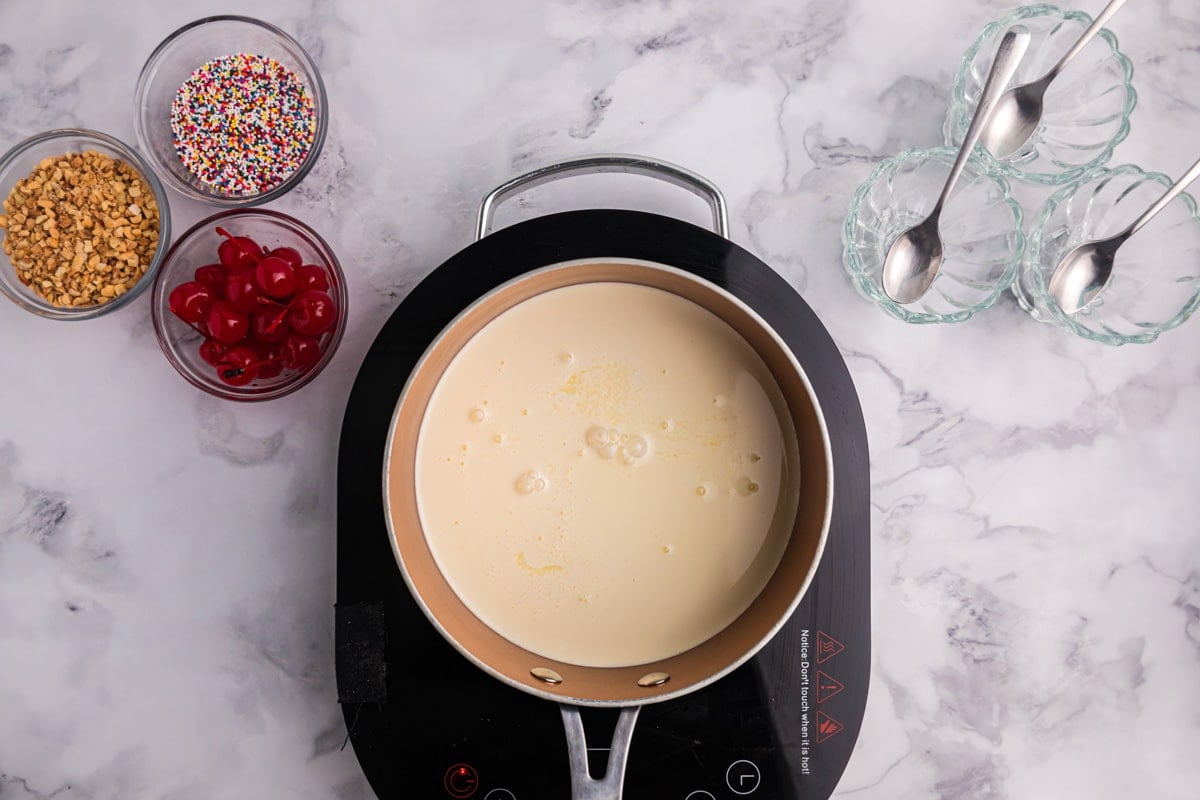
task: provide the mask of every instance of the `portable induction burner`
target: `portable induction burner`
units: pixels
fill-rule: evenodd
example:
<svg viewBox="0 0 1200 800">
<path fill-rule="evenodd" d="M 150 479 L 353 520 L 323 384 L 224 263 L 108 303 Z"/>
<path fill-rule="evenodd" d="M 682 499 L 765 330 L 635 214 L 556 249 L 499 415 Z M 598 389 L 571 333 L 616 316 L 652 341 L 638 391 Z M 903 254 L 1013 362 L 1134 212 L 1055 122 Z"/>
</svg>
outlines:
<svg viewBox="0 0 1200 800">
<path fill-rule="evenodd" d="M 858 399 L 843 359 L 816 315 L 781 277 L 747 251 L 714 234 L 681 221 L 642 212 L 589 210 L 539 217 L 496 232 L 455 255 L 418 285 L 392 315 L 365 357 L 346 410 L 339 452 L 336 633 L 337 683 L 350 741 L 370 784 L 381 799 L 565 800 L 571 796 L 567 749 L 558 706 L 509 687 L 469 663 L 438 634 L 411 597 L 392 555 L 381 498 L 384 445 L 391 417 L 408 374 L 431 341 L 456 314 L 488 290 L 531 269 L 578 258 L 605 256 L 643 259 L 686 269 L 724 288 L 754 308 L 787 342 L 806 372 L 820 401 L 833 447 L 835 495 L 830 536 L 816 576 L 798 608 L 776 637 L 746 664 L 706 688 L 676 699 L 643 707 L 634 732 L 624 785 L 625 800 L 823 800 L 831 795 L 846 766 L 861 725 L 870 673 L 868 444 Z M 606 709 L 583 709 L 588 743 L 608 745 L 617 713 Z M 591 773 L 603 774 L 607 750 L 589 747 Z"/>
</svg>

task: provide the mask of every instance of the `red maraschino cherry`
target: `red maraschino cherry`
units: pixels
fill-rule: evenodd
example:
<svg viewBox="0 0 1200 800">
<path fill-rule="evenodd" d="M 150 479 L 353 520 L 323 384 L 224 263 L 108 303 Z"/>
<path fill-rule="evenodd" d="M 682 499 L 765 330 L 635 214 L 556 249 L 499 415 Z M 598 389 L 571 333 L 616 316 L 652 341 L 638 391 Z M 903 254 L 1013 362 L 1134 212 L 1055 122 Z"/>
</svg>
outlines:
<svg viewBox="0 0 1200 800">
<path fill-rule="evenodd" d="M 295 268 L 297 291 L 305 289 L 327 292 L 329 288 L 328 278 L 324 269 L 317 265 L 307 264 Z"/>
<path fill-rule="evenodd" d="M 258 285 L 267 296 L 278 299 L 290 297 L 296 290 L 297 284 L 295 270 L 286 260 L 273 256 L 267 256 L 258 263 L 255 269 L 255 278 Z"/>
<path fill-rule="evenodd" d="M 262 257 L 262 250 L 254 240 L 245 236 L 234 236 L 221 227 L 217 227 L 215 231 L 226 239 L 218 246 L 218 254 L 221 264 L 227 269 L 255 267 Z"/>
<path fill-rule="evenodd" d="M 321 355 L 321 346 L 316 338 L 292 332 L 282 341 L 281 362 L 285 368 L 303 371 L 313 366 L 319 359 Z"/>
<path fill-rule="evenodd" d="M 235 344 L 244 339 L 249 329 L 249 321 L 247 315 L 237 310 L 229 300 L 221 300 L 213 304 L 208 317 L 207 324 L 211 336 L 219 342 L 226 344 Z"/>
<path fill-rule="evenodd" d="M 258 355 L 251 347 L 240 345 L 228 349 L 222 356 L 216 365 L 218 378 L 223 382 L 232 386 L 243 386 L 254 380 L 259 373 Z"/>
<path fill-rule="evenodd" d="M 259 342 L 254 348 L 259 358 L 258 377 L 264 379 L 274 378 L 281 374 L 283 370 L 282 355 L 283 345 L 279 343 Z"/>
<path fill-rule="evenodd" d="M 282 341 L 292 329 L 287 322 L 284 314 L 270 311 L 261 311 L 251 315 L 251 333 L 258 341 L 272 343 Z"/>
<path fill-rule="evenodd" d="M 227 346 L 211 338 L 205 338 L 199 348 L 199 355 L 205 362 L 211 365 L 216 366 L 227 349 Z"/>
<path fill-rule="evenodd" d="M 303 262 L 302 256 L 296 249 L 289 247 L 279 247 L 272 250 L 268 253 L 268 257 L 280 258 L 286 262 L 295 269 L 300 267 Z"/>
<path fill-rule="evenodd" d="M 226 273 L 224 268 L 219 264 L 211 264 L 199 267 L 195 270 L 194 277 L 196 282 L 206 285 L 212 290 L 217 300 L 224 297 L 225 289 Z"/>
<path fill-rule="evenodd" d="M 288 317 L 292 329 L 301 334 L 315 336 L 327 330 L 335 323 L 336 307 L 333 300 L 327 293 L 314 290 L 307 290 L 298 294 L 292 302 Z"/>
<path fill-rule="evenodd" d="M 258 310 L 262 307 L 264 298 L 262 290 L 256 280 L 254 268 L 238 268 L 227 272 L 225 284 L 225 298 L 239 311 L 247 314 Z"/>
<path fill-rule="evenodd" d="M 189 281 L 172 288 L 168 298 L 168 302 L 171 312 L 184 321 L 190 323 L 198 323 L 204 321 L 207 317 L 215 299 L 214 294 L 208 286 L 196 281 Z"/>
</svg>

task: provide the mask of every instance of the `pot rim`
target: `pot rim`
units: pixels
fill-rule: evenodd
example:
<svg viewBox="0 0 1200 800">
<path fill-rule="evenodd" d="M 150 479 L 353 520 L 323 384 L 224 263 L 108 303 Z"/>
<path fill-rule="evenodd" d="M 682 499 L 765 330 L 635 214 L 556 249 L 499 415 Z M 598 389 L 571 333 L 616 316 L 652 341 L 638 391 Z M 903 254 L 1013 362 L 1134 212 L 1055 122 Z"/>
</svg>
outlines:
<svg viewBox="0 0 1200 800">
<path fill-rule="evenodd" d="M 645 259 L 598 255 L 559 262 L 530 270 L 500 284 L 474 299 L 443 327 L 426 348 L 408 375 L 390 420 L 386 439 L 381 484 L 384 516 L 392 553 L 410 594 L 424 615 L 447 643 L 478 668 L 509 686 L 531 695 L 554 702 L 589 707 L 621 707 L 662 702 L 690 694 L 726 676 L 755 656 L 789 620 L 808 590 L 820 564 L 831 526 L 835 482 L 832 449 L 824 412 L 808 377 L 792 350 L 773 327 L 745 301 L 707 279 L 676 267 Z M 704 678 L 675 690 L 636 699 L 595 699 L 547 691 L 513 679 L 477 656 L 454 637 L 439 620 L 415 585 L 400 549 L 394 527 L 391 498 L 388 485 L 394 442 L 399 420 L 409 393 L 428 360 L 446 336 L 480 304 L 520 283 L 540 275 L 598 263 L 636 266 L 665 272 L 715 293 L 736 307 L 762 329 L 783 354 L 803 386 L 814 411 L 821 440 L 826 477 L 826 489 L 817 544 L 810 563 L 788 606 L 760 639 L 737 658 Z M 580 665 L 579 669 L 605 669 Z"/>
</svg>

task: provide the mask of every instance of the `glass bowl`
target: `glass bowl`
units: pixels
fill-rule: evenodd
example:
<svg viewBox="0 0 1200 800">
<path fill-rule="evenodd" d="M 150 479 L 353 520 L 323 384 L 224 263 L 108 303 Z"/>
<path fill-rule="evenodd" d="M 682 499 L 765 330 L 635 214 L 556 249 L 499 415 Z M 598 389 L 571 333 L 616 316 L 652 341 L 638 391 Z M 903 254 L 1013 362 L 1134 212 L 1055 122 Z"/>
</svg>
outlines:
<svg viewBox="0 0 1200 800">
<path fill-rule="evenodd" d="M 214 214 L 193 226 L 172 246 L 154 283 L 152 306 L 153 325 L 161 348 L 169 361 L 189 383 L 213 395 L 229 400 L 258 401 L 276 398 L 290 393 L 310 382 L 329 363 L 343 336 L 347 318 L 347 292 L 344 274 L 334 253 L 319 235 L 300 221 L 281 213 L 264 209 L 233 209 Z M 264 248 L 290 247 L 297 250 L 304 264 L 316 264 L 324 269 L 328 284 L 327 291 L 336 306 L 333 326 L 318 336 L 321 355 L 311 367 L 301 370 L 286 369 L 271 377 L 257 377 L 244 386 L 232 386 L 218 378 L 216 367 L 204 360 L 199 350 L 207 334 L 184 321 L 170 311 L 170 292 L 177 286 L 193 279 L 198 267 L 219 263 L 218 248 L 224 237 L 216 231 L 218 227 L 234 236 L 248 236 Z M 267 302 L 261 306 L 269 313 L 283 312 L 285 300 L 278 303 Z"/>
<path fill-rule="evenodd" d="M 114 299 L 74 306 L 58 306 L 44 299 L 21 281 L 10 258 L 0 248 L 0 292 L 22 308 L 45 318 L 59 320 L 76 320 L 89 319 L 109 313 L 128 304 L 145 290 L 162 264 L 170 238 L 170 214 L 167 197 L 161 184 L 146 161 L 129 146 L 106 134 L 86 129 L 57 129 L 35 135 L 17 144 L 0 159 L 0 199 L 7 199 L 17 183 L 30 176 L 44 159 L 90 151 L 95 151 L 131 166 L 151 192 L 159 212 L 157 243 L 150 260 L 141 276 L 132 287 L 122 290 Z M 0 243 L 6 235 L 4 228 L 0 228 Z"/>
<path fill-rule="evenodd" d="M 1104 28 L 1047 87 L 1042 122 L 1022 149 L 1002 161 L 987 155 L 992 168 L 1006 178 L 1050 186 L 1071 183 L 1090 170 L 1108 162 L 1116 146 L 1128 136 L 1136 95 L 1132 83 L 1133 68 L 1128 58 L 1119 51 L 1116 36 Z M 1089 15 L 1044 4 L 1020 7 L 1001 20 L 988 24 L 965 54 L 953 84 L 944 127 L 945 143 L 958 146 L 967 130 L 1002 35 L 1016 23 L 1030 30 L 1030 46 L 1010 85 L 1032 82 L 1047 73 L 1093 21 Z"/>
<path fill-rule="evenodd" d="M 1132 164 L 1095 171 L 1080 183 L 1062 189 L 1049 198 L 1030 233 L 1028 249 L 1013 290 L 1021 306 L 1037 320 L 1049 323 L 1087 339 L 1111 345 L 1149 342 L 1188 319 L 1200 302 L 1200 224 L 1195 201 L 1186 193 L 1179 196 L 1118 250 L 1109 284 L 1093 303 L 1072 316 L 1064 313 L 1046 292 L 1050 277 L 1061 258 L 1078 244 L 1111 236 L 1124 228 L 1161 196 L 1172 180 L 1162 173 L 1147 173 Z"/>
<path fill-rule="evenodd" d="M 325 87 L 316 65 L 297 41 L 280 29 L 268 23 L 243 16 L 214 16 L 195 21 L 175 31 L 155 49 L 142 68 L 135 91 L 135 127 L 139 144 L 158 173 L 166 183 L 188 197 L 222 207 L 234 207 L 261 204 L 282 196 L 303 180 L 320 154 L 328 128 L 328 102 Z M 219 186 L 213 181 L 201 180 L 183 161 L 177 151 L 172 122 L 172 108 L 178 91 L 195 71 L 213 59 L 244 54 L 273 59 L 296 76 L 312 103 L 315 126 L 311 142 L 304 157 L 284 179 L 266 188 L 258 189 Z M 222 124 L 222 129 L 236 139 L 236 120 L 231 124 Z"/>
<path fill-rule="evenodd" d="M 993 305 L 1013 280 L 1024 245 L 1021 208 L 1012 198 L 1003 178 L 989 174 L 977 151 L 968 161 L 962 175 L 944 207 L 939 224 L 945 258 L 928 292 L 917 302 L 901 306 L 887 297 L 882 288 L 882 266 L 888 250 L 898 234 L 922 221 L 934 205 L 957 154 L 957 148 L 940 148 L 931 150 L 911 149 L 881 163 L 856 191 L 843 227 L 843 264 L 857 290 L 889 314 L 910 323 L 958 323 Z"/>
</svg>

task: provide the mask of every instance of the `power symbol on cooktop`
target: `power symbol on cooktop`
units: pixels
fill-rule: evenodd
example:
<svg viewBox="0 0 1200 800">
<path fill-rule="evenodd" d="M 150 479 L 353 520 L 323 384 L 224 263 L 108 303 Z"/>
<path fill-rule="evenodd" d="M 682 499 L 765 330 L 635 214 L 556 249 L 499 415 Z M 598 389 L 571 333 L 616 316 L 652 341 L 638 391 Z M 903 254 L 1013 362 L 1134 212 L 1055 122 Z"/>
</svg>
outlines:
<svg viewBox="0 0 1200 800">
<path fill-rule="evenodd" d="M 748 795 L 754 792 L 760 786 L 761 776 L 758 766 L 749 760 L 742 759 L 733 762 L 726 771 L 726 782 L 731 791 L 739 795 Z"/>
<path fill-rule="evenodd" d="M 444 775 L 444 786 L 448 794 L 453 798 L 460 800 L 470 797 L 475 794 L 479 784 L 479 776 L 475 769 L 467 764 L 459 763 L 450 767 Z"/>
</svg>

